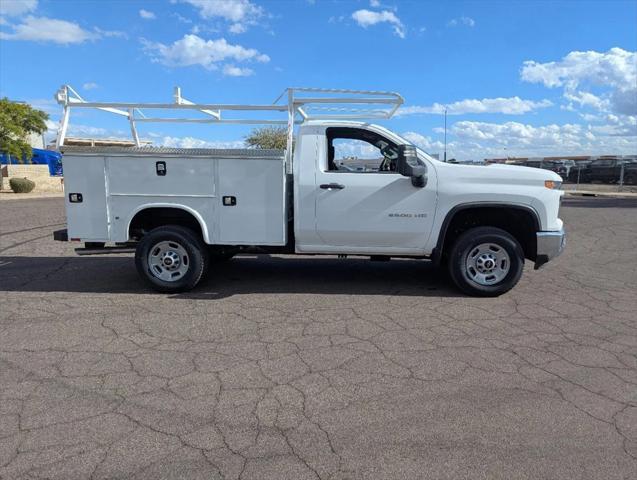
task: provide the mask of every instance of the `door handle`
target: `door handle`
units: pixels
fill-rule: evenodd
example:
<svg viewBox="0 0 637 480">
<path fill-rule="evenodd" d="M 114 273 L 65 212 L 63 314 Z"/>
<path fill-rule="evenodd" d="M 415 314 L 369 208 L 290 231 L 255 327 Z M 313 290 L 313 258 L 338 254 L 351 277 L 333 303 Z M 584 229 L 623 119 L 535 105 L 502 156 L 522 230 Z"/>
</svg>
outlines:
<svg viewBox="0 0 637 480">
<path fill-rule="evenodd" d="M 338 190 L 343 189 L 346 187 L 344 185 L 336 183 L 331 183 L 327 184 L 321 184 L 320 187 L 322 189 L 336 189 Z"/>
</svg>

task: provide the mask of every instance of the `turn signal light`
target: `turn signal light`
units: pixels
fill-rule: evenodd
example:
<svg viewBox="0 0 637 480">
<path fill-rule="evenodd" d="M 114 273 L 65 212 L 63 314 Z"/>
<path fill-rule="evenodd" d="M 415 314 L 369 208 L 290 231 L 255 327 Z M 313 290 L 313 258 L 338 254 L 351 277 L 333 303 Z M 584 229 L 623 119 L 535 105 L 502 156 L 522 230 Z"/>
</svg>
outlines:
<svg viewBox="0 0 637 480">
<path fill-rule="evenodd" d="M 561 181 L 546 180 L 544 183 L 545 187 L 551 189 L 558 189 L 561 187 L 562 183 Z"/>
</svg>

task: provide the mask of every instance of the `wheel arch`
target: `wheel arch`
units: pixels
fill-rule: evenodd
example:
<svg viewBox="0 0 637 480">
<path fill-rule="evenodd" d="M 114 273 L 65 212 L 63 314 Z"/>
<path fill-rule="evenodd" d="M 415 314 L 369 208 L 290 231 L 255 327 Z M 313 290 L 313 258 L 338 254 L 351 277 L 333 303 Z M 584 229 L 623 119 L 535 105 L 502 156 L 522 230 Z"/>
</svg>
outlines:
<svg viewBox="0 0 637 480">
<path fill-rule="evenodd" d="M 150 203 L 138 206 L 131 214 L 127 222 L 126 233 L 128 239 L 132 239 L 132 235 L 139 221 L 146 220 L 145 216 L 159 218 L 159 219 L 176 218 L 179 226 L 179 224 L 193 228 L 197 226 L 202 238 L 207 245 L 211 243 L 210 234 L 206 223 L 200 213 L 187 205 L 170 203 Z M 160 219 L 153 227 L 170 224 L 169 222 L 164 223 Z M 180 219 L 183 223 L 179 223 Z"/>
<path fill-rule="evenodd" d="M 533 260 L 536 254 L 535 233 L 540 231 L 540 218 L 538 213 L 532 206 L 512 203 L 490 202 L 474 202 L 456 205 L 447 212 L 440 228 L 436 245 L 432 253 L 431 259 L 435 265 L 439 265 L 443 259 L 443 255 L 450 245 L 451 235 L 457 235 L 449 228 L 454 226 L 454 220 L 460 219 L 459 215 L 465 217 L 471 212 L 477 213 L 482 218 L 506 218 L 506 212 L 514 212 L 519 215 L 523 215 L 531 221 L 531 225 L 523 229 L 516 229 L 502 228 L 514 236 L 522 244 L 526 257 Z M 503 228 L 501 221 L 494 224 L 478 222 L 475 226 L 493 226 Z M 524 233 L 526 238 L 518 239 Z M 532 237 L 528 238 L 528 233 L 533 233 Z M 488 211 L 491 215 L 485 215 Z"/>
</svg>

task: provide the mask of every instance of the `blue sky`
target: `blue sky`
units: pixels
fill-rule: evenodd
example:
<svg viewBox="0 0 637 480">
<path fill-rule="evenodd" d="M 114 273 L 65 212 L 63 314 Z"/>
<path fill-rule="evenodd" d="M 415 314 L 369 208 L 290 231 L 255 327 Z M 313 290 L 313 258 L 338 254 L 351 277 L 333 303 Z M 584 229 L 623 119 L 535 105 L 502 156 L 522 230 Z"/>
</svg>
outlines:
<svg viewBox="0 0 637 480">
<path fill-rule="evenodd" d="M 0 96 L 29 102 L 48 111 L 55 122 L 61 113 L 51 96 L 59 86 L 68 82 L 89 100 L 170 102 L 173 86 L 180 85 L 186 98 L 197 102 L 268 103 L 287 86 L 305 86 L 399 91 L 407 99 L 400 115 L 384 124 L 432 153 L 442 152 L 444 104 L 448 110 L 448 157 L 475 159 L 496 156 L 533 156 L 571 154 L 636 154 L 637 150 L 637 1 L 437 1 L 344 1 L 186 0 L 146 1 L 0 0 Z M 141 128 L 141 136 L 158 144 L 189 146 L 238 146 L 247 132 L 245 127 L 148 124 Z M 83 112 L 73 117 L 71 135 L 94 136 L 128 136 L 128 124 L 118 116 Z"/>
</svg>

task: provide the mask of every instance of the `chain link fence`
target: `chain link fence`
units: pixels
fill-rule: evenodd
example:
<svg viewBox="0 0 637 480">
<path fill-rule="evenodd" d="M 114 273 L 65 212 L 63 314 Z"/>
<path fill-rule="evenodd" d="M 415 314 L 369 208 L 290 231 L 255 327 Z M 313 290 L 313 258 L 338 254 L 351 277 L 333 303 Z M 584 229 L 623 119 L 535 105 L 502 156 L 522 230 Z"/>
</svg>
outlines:
<svg viewBox="0 0 637 480">
<path fill-rule="evenodd" d="M 563 190 L 571 191 L 598 192 L 620 192 L 637 193 L 637 156 L 632 156 L 628 158 L 624 157 L 604 158 L 589 160 L 530 160 L 516 164 L 525 166 L 546 169 L 558 173 L 563 179 Z"/>
<path fill-rule="evenodd" d="M 572 166 L 564 174 L 557 172 L 563 177 L 564 181 L 563 188 L 566 190 L 583 191 L 616 192 L 624 192 L 637 193 L 637 161 L 625 160 L 602 160 L 593 161 L 587 164 L 580 162 Z"/>
</svg>

